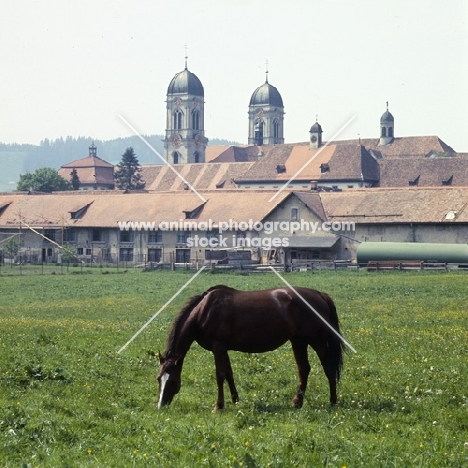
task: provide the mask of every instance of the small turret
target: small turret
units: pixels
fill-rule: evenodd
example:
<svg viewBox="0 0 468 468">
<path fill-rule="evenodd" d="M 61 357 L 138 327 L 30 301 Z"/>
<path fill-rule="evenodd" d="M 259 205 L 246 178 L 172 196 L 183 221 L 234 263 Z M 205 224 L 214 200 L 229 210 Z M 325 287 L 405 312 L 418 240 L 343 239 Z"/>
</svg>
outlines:
<svg viewBox="0 0 468 468">
<path fill-rule="evenodd" d="M 380 135 L 379 146 L 389 145 L 393 143 L 394 137 L 394 119 L 393 115 L 389 112 L 388 107 L 388 100 L 387 102 L 387 109 L 381 117 L 380 122 Z"/>
<path fill-rule="evenodd" d="M 321 146 L 322 146 L 322 133 L 323 133 L 321 125 L 318 122 L 318 118 L 316 121 L 311 127 L 309 131 L 310 135 L 310 150 L 317 149 Z"/>
<path fill-rule="evenodd" d="M 97 148 L 93 142 L 89 148 L 89 156 L 92 157 L 97 157 Z"/>
</svg>

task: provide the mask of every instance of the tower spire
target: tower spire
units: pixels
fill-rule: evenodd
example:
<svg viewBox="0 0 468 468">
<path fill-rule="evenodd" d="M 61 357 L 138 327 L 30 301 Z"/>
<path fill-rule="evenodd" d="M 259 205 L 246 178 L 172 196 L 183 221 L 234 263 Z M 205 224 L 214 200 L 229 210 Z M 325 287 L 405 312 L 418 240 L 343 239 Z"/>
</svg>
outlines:
<svg viewBox="0 0 468 468">
<path fill-rule="evenodd" d="M 188 51 L 188 46 L 189 45 L 185 44 L 185 69 L 187 69 Z"/>
<path fill-rule="evenodd" d="M 266 83 L 268 83 L 268 75 L 269 71 L 268 68 L 269 62 L 270 61 L 266 60 L 266 72 L 265 70 L 266 78 Z"/>
</svg>

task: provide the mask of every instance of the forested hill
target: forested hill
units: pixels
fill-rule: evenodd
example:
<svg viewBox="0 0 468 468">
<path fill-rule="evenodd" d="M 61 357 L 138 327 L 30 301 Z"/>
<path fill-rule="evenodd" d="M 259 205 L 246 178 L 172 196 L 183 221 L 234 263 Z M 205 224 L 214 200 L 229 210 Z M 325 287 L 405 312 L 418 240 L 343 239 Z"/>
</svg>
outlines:
<svg viewBox="0 0 468 468">
<path fill-rule="evenodd" d="M 65 139 L 61 138 L 54 140 L 44 139 L 39 145 L 17 144 L 6 144 L 0 143 L 0 192 L 14 190 L 19 179 L 19 175 L 28 172 L 32 172 L 41 167 L 49 167 L 58 169 L 64 164 L 87 157 L 89 153 L 89 146 L 94 142 L 97 148 L 97 156 L 115 165 L 119 163 L 123 154 L 128 147 L 133 147 L 140 164 L 162 164 L 161 160 L 149 146 L 137 136 L 134 136 L 105 141 L 95 140 L 89 137 L 81 137 L 75 138 L 70 136 Z M 163 135 L 143 136 L 147 142 L 162 156 L 164 156 Z M 236 145 L 237 143 L 221 139 L 214 138 L 209 141 L 209 145 Z"/>
<path fill-rule="evenodd" d="M 89 147 L 93 141 L 97 148 L 97 156 L 113 164 L 118 164 L 127 147 L 132 146 L 140 164 L 161 164 L 161 160 L 149 146 L 137 136 L 115 139 L 106 141 L 94 140 L 88 137 L 81 137 L 75 138 L 71 136 L 54 140 L 45 139 L 37 146 L 33 145 L 5 144 L 0 143 L 0 153 L 8 153 L 11 158 L 16 152 L 23 159 L 22 172 L 31 172 L 40 167 L 50 167 L 58 169 L 64 164 L 86 157 L 89 153 Z M 151 135 L 143 137 L 162 157 L 164 154 L 163 135 Z M 209 145 L 235 145 L 239 143 L 216 138 L 209 141 Z M 4 162 L 0 160 L 0 171 Z"/>
</svg>

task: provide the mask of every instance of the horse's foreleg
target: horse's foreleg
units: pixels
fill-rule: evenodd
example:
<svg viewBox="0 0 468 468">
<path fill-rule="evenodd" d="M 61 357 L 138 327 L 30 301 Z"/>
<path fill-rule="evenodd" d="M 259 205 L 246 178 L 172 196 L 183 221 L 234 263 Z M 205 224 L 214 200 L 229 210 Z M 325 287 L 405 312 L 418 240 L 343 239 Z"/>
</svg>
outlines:
<svg viewBox="0 0 468 468">
<path fill-rule="evenodd" d="M 231 392 L 232 400 L 234 403 L 238 401 L 238 394 L 235 386 L 232 369 L 227 351 L 222 346 L 213 346 L 213 351 L 215 360 L 216 374 L 216 378 L 218 389 L 218 398 L 215 406 L 213 410 L 214 412 L 224 408 L 224 381 L 227 380 Z"/>
<path fill-rule="evenodd" d="M 303 404 L 304 395 L 307 387 L 307 383 L 309 374 L 311 368 L 308 359 L 308 355 L 307 348 L 308 344 L 306 340 L 301 338 L 295 337 L 291 339 L 292 348 L 297 366 L 299 378 L 299 384 L 295 395 L 293 399 L 293 406 L 297 408 L 301 408 Z"/>
<path fill-rule="evenodd" d="M 239 400 L 238 392 L 237 391 L 234 380 L 233 373 L 229 357 L 227 353 L 226 354 L 227 362 L 226 375 L 226 379 L 228 383 L 230 390 L 232 401 L 233 403 L 237 403 Z"/>
</svg>

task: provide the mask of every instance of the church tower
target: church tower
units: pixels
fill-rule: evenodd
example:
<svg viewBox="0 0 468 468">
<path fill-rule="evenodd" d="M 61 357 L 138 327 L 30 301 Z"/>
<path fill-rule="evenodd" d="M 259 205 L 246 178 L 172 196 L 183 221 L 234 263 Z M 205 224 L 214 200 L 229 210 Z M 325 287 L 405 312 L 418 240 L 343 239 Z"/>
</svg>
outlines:
<svg viewBox="0 0 468 468">
<path fill-rule="evenodd" d="M 284 139 L 283 130 L 284 110 L 283 101 L 281 96 L 276 87 L 272 86 L 268 81 L 268 71 L 266 71 L 266 79 L 265 83 L 256 89 L 252 95 L 250 100 L 248 113 L 249 117 L 249 129 L 248 144 L 260 146 L 264 145 L 279 144 L 284 144 Z"/>
<path fill-rule="evenodd" d="M 185 69 L 174 76 L 168 87 L 166 101 L 167 117 L 164 144 L 165 158 L 170 164 L 191 163 L 205 163 L 205 151 L 208 141 L 204 134 L 204 89 L 198 77 L 187 69 L 187 55 L 185 61 Z"/>
<path fill-rule="evenodd" d="M 316 121 L 311 127 L 309 131 L 310 135 L 310 143 L 309 148 L 312 150 L 317 149 L 322 146 L 322 133 L 323 133 L 321 125 L 318 122 L 318 118 Z"/>
<path fill-rule="evenodd" d="M 394 137 L 394 119 L 393 115 L 389 112 L 388 107 L 388 101 L 386 102 L 387 108 L 385 113 L 381 116 L 380 123 L 380 135 L 379 146 L 389 145 L 393 143 Z"/>
</svg>

